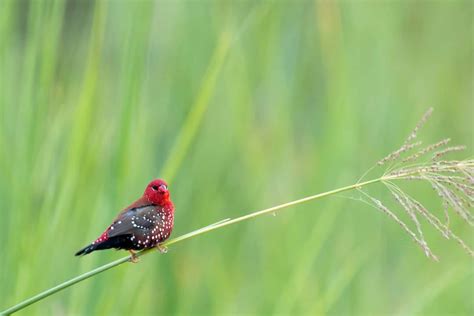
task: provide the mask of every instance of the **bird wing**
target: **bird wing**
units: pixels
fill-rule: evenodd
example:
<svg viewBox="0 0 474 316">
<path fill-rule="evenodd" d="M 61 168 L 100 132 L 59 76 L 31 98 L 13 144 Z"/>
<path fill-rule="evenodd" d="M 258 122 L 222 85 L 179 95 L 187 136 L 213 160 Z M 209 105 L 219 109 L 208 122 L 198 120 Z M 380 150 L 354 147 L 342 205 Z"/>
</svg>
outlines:
<svg viewBox="0 0 474 316">
<path fill-rule="evenodd" d="M 130 205 L 121 211 L 114 220 L 114 223 L 122 218 L 125 214 L 133 209 L 137 209 L 143 207 L 150 206 L 151 204 L 146 198 L 142 197 L 141 197 Z"/>
<path fill-rule="evenodd" d="M 145 234 L 154 228 L 156 224 L 154 223 L 159 219 L 159 215 L 157 214 L 155 205 L 147 205 L 143 206 L 132 208 L 122 213 L 114 222 L 109 228 L 107 232 L 108 237 L 110 238 L 123 235 L 131 235 L 131 234 L 139 236 Z"/>
</svg>

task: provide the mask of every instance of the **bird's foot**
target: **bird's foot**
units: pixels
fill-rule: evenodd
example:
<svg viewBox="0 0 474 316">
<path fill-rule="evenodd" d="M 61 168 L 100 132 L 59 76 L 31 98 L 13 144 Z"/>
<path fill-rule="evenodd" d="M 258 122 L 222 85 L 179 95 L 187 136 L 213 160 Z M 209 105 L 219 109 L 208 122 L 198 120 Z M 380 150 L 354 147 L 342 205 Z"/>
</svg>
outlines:
<svg viewBox="0 0 474 316">
<path fill-rule="evenodd" d="M 156 247 L 158 251 L 162 254 L 164 254 L 168 252 L 168 248 L 166 246 L 159 244 L 157 244 Z"/>
<path fill-rule="evenodd" d="M 139 257 L 138 257 L 136 252 L 132 250 L 129 250 L 129 251 L 131 255 L 130 259 L 128 260 L 133 263 L 138 263 L 139 261 Z"/>
</svg>

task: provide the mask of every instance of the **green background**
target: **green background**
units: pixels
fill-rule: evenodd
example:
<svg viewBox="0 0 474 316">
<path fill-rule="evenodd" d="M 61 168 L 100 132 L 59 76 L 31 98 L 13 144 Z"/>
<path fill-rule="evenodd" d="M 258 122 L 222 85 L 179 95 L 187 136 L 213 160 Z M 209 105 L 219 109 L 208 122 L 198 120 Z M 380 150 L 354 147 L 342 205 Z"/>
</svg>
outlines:
<svg viewBox="0 0 474 316">
<path fill-rule="evenodd" d="M 456 158 L 473 156 L 473 4 L 469 1 L 356 1 L 334 2 L 286 1 L 186 1 L 178 3 L 171 1 L 29 1 L 0 0 L 0 310 L 67 279 L 123 256 L 126 252 L 102 251 L 79 259 L 72 255 L 100 234 L 120 210 L 139 196 L 152 177 L 167 178 L 176 207 L 175 237 L 211 223 L 355 182 L 369 167 L 403 142 L 425 110 L 431 106 L 436 110 L 421 135 L 427 144 L 447 136 L 471 149 Z M 199 314 L 474 315 L 474 262 L 454 241 L 446 241 L 424 222 L 425 234 L 440 263 L 431 262 L 394 221 L 369 206 L 342 197 L 357 195 L 343 194 L 291 208 L 277 214 L 230 226 L 172 246 L 167 255 L 152 254 L 142 258 L 138 265 L 125 264 L 70 288 L 20 312 L 24 315 L 98 315 Z M 435 212 L 441 209 L 435 193 L 423 184 L 410 190 Z M 451 227 L 473 247 L 473 230 L 453 215 Z M 387 202 L 391 198 L 383 186 L 373 186 L 371 194 Z"/>
</svg>

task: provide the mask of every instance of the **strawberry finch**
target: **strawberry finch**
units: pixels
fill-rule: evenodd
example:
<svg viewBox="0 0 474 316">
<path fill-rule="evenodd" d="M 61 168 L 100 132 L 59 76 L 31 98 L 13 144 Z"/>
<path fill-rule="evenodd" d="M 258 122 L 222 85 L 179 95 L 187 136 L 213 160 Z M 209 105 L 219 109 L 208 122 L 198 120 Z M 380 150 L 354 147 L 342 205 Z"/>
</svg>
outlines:
<svg viewBox="0 0 474 316">
<path fill-rule="evenodd" d="M 159 244 L 167 239 L 172 232 L 174 219 L 174 206 L 171 200 L 167 184 L 164 180 L 158 179 L 150 182 L 144 192 L 143 196 L 122 211 L 113 222 L 94 242 L 77 252 L 75 256 L 85 255 L 97 250 L 109 249 L 111 248 L 128 250 L 132 255 L 132 261 L 136 262 L 135 250 L 140 250 L 148 248 L 156 247 L 163 253 L 167 249 Z"/>
</svg>

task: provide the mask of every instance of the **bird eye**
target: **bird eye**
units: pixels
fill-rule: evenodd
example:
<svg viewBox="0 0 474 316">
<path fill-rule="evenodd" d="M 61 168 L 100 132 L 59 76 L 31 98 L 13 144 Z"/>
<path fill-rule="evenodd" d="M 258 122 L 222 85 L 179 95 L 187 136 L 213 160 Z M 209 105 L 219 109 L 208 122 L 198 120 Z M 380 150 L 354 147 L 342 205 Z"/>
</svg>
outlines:
<svg viewBox="0 0 474 316">
<path fill-rule="evenodd" d="M 159 188 L 155 185 L 151 187 L 153 188 L 152 189 L 155 191 L 159 190 L 157 189 Z"/>
</svg>

